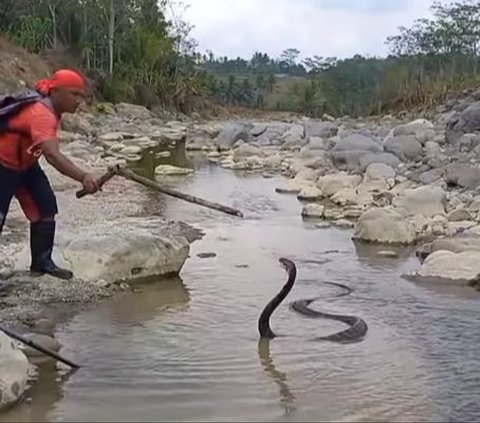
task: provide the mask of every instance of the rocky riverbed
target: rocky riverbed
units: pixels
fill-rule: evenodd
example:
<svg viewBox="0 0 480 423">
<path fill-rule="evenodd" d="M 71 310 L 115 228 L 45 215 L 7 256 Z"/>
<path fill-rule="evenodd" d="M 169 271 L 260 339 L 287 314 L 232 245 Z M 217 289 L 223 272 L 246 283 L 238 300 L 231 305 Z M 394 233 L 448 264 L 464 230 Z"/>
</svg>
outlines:
<svg viewBox="0 0 480 423">
<path fill-rule="evenodd" d="M 480 108 L 476 102 L 451 101 L 429 120 L 421 118 L 395 119 L 391 116 L 359 121 L 350 118 L 317 120 L 292 116 L 274 119 L 186 120 L 166 121 L 143 107 L 126 104 L 104 105 L 101 113 L 82 113 L 66 116 L 62 125 L 63 152 L 84 166 L 103 173 L 108 165 L 128 163 L 133 166 L 145 159 L 154 164 L 150 177 L 166 182 L 171 177 L 187 177 L 195 170 L 173 165 L 157 165 L 158 160 L 169 155 L 171 149 L 202 152 L 208 160 L 238 173 L 257 172 L 267 177 L 277 174 L 285 175 L 285 183 L 277 187 L 278 195 L 295 195 L 303 204 L 302 217 L 314 221 L 319 228 L 332 225 L 351 229 L 354 242 L 385 243 L 384 255 L 389 256 L 388 245 L 417 245 L 418 270 L 404 277 L 435 283 L 466 284 L 476 287 L 480 268 L 480 193 L 477 188 L 480 178 L 478 159 L 480 151 Z M 60 315 L 72 313 L 78 308 L 123 292 L 127 294 L 135 288 L 135 280 L 179 273 L 188 256 L 190 243 L 201 236 L 201 232 L 180 222 L 167 221 L 161 216 L 162 196 L 153 196 L 145 189 L 122 178 L 115 178 L 108 182 L 101 193 L 76 200 L 74 192 L 80 188 L 42 161 L 57 193 L 59 202 L 58 233 L 54 257 L 58 263 L 75 271 L 75 280 L 67 283 L 47 277 L 34 278 L 28 275 L 28 227 L 17 204 L 13 204 L 1 240 L 0 271 L 4 279 L 0 293 L 0 319 L 25 333 L 45 334 L 41 341 L 59 348 L 51 337 L 55 322 Z M 6 346 L 3 337 L 0 341 L 0 367 L 20 369 L 15 375 L 0 376 L 0 408 L 19 399 L 26 388 L 27 370 L 24 359 L 15 346 Z"/>
</svg>

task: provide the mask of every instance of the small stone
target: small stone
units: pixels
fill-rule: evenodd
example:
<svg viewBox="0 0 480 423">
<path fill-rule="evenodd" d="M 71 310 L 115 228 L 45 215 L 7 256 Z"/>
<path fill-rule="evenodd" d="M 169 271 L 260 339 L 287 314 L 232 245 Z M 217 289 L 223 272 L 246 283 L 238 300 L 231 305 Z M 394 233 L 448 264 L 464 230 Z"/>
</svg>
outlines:
<svg viewBox="0 0 480 423">
<path fill-rule="evenodd" d="M 322 229 L 331 227 L 331 224 L 328 222 L 319 222 L 314 225 L 318 228 L 321 228 Z"/>
<path fill-rule="evenodd" d="M 209 258 L 216 257 L 216 253 L 210 252 L 211 253 L 206 252 L 208 253 L 199 253 L 198 252 L 197 257 L 202 258 Z"/>
<path fill-rule="evenodd" d="M 398 255 L 395 251 L 389 250 L 382 250 L 377 253 L 378 256 L 386 257 L 390 257 L 394 258 L 398 257 Z"/>
<path fill-rule="evenodd" d="M 156 167 L 155 172 L 156 175 L 183 175 L 190 174 L 194 172 L 193 169 L 176 167 L 177 166 L 163 164 Z"/>
<path fill-rule="evenodd" d="M 335 221 L 335 226 L 341 227 L 344 228 L 352 228 L 354 225 L 354 223 L 346 219 L 339 219 Z"/>
</svg>

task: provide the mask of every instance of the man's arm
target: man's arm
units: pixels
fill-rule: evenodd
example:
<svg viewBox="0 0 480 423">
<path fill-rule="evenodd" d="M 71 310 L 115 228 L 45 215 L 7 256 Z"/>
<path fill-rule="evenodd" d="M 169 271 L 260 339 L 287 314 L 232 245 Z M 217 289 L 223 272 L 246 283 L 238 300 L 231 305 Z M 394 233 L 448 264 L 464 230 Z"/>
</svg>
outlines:
<svg viewBox="0 0 480 423">
<path fill-rule="evenodd" d="M 41 143 L 39 147 L 48 162 L 61 173 L 81 183 L 82 183 L 84 179 L 88 172 L 83 171 L 64 155 L 60 152 L 59 144 L 57 140 L 48 140 Z"/>
</svg>

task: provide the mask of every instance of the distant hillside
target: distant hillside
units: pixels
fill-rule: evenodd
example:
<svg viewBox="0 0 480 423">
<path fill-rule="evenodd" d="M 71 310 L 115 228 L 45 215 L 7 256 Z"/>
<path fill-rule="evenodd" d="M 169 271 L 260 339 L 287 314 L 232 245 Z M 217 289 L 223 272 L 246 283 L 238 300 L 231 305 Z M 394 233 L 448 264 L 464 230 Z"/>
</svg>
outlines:
<svg viewBox="0 0 480 423">
<path fill-rule="evenodd" d="M 50 71 L 49 66 L 42 58 L 35 54 L 31 54 L 24 49 L 3 38 L 0 38 L 0 49 L 1 53 L 0 66 L 0 93 L 18 89 L 27 85 L 31 85 L 40 79 L 48 75 Z"/>
</svg>

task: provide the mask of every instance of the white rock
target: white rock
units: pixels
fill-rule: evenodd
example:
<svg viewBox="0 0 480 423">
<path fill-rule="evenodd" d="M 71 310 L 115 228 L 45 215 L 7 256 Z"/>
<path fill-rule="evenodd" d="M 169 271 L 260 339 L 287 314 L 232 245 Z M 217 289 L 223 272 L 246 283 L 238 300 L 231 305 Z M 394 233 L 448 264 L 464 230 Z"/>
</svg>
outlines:
<svg viewBox="0 0 480 423">
<path fill-rule="evenodd" d="M 91 283 L 102 280 L 110 284 L 119 281 L 154 276 L 162 276 L 179 273 L 189 253 L 189 243 L 183 236 L 167 236 L 168 227 L 163 223 L 155 219 L 151 220 L 140 218 L 126 218 L 87 227 L 76 233 L 63 233 L 57 239 L 53 254 L 53 259 L 58 265 L 73 271 L 75 278 Z M 23 271 L 28 267 L 30 259 L 29 249 L 26 245 L 15 258 L 15 271 Z"/>
<path fill-rule="evenodd" d="M 302 216 L 307 217 L 312 217 L 319 218 L 323 217 L 325 209 L 323 205 L 313 203 L 309 203 L 304 206 L 302 212 Z"/>
<path fill-rule="evenodd" d="M 30 367 L 27 357 L 16 345 L 11 338 L 7 336 L 4 332 L 0 331 L 0 410 L 5 408 L 17 402 L 26 390 L 27 386 L 28 375 Z"/>
<path fill-rule="evenodd" d="M 445 282 L 448 283 L 456 283 L 465 284 L 477 278 L 480 273 L 480 251 L 464 251 L 459 253 L 455 253 L 451 251 L 443 250 L 438 250 L 429 255 L 418 270 L 410 273 L 409 275 L 418 280 L 429 280 L 434 279 L 439 283 Z"/>
<path fill-rule="evenodd" d="M 138 154 L 142 152 L 142 148 L 138 146 L 132 145 L 128 146 L 124 146 L 120 151 L 121 154 L 128 155 L 134 155 Z"/>
<path fill-rule="evenodd" d="M 341 173 L 326 175 L 319 178 L 317 182 L 317 186 L 322 192 L 325 197 L 329 197 L 333 195 L 339 191 L 344 188 L 353 188 L 360 184 L 363 178 L 359 175 L 349 175 L 343 172 L 339 172 Z"/>
<path fill-rule="evenodd" d="M 444 190 L 440 187 L 423 186 L 413 189 L 406 189 L 403 195 L 394 198 L 392 204 L 396 207 L 404 209 L 407 215 L 411 216 L 421 214 L 428 217 L 438 214 L 445 213 L 446 195 Z"/>
<path fill-rule="evenodd" d="M 157 166 L 155 169 L 155 174 L 158 175 L 185 175 L 190 174 L 194 172 L 194 170 L 189 168 L 184 168 L 178 167 L 171 165 L 164 164 Z"/>
<path fill-rule="evenodd" d="M 303 188 L 297 196 L 298 199 L 302 201 L 314 201 L 322 198 L 322 193 L 317 187 L 313 186 L 309 187 L 307 187 Z"/>
<path fill-rule="evenodd" d="M 371 208 L 361 215 L 356 224 L 353 237 L 356 239 L 372 242 L 398 244 L 409 244 L 415 241 L 415 233 L 413 229 L 399 212 L 391 207 L 383 208 Z"/>
</svg>

